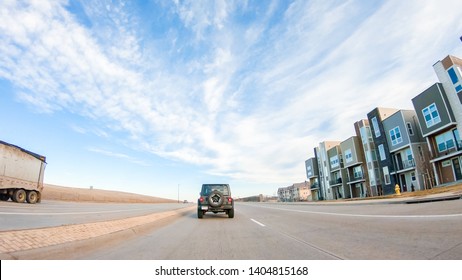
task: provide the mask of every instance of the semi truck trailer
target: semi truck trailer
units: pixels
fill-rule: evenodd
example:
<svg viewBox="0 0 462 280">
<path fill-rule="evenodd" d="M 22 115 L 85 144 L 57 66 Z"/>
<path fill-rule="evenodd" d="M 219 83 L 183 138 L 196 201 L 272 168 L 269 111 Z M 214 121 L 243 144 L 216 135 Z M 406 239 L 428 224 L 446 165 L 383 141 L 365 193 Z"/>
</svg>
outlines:
<svg viewBox="0 0 462 280">
<path fill-rule="evenodd" d="M 11 200 L 18 203 L 22 203 L 26 202 L 33 204 L 41 202 L 41 198 L 43 187 L 44 173 L 46 165 L 46 158 L 43 156 L 32 152 L 12 144 L 10 144 L 0 140 L 0 200 L 5 201 Z"/>
</svg>

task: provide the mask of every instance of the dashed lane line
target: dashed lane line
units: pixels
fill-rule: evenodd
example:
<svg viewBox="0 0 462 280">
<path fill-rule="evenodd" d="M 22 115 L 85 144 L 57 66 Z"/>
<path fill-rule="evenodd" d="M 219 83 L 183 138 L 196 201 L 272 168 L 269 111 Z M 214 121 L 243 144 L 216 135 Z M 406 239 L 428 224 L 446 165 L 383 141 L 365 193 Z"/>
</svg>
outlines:
<svg viewBox="0 0 462 280">
<path fill-rule="evenodd" d="M 264 224 L 257 221 L 253 219 L 250 219 L 250 220 L 259 225 L 262 227 L 266 227 L 265 226 Z"/>
</svg>

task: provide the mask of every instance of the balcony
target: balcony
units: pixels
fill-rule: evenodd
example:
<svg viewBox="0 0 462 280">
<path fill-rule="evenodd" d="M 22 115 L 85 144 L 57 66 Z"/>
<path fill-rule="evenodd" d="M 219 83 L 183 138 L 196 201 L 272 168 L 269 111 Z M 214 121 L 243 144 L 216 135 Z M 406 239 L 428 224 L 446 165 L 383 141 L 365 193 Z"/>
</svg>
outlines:
<svg viewBox="0 0 462 280">
<path fill-rule="evenodd" d="M 330 186 L 341 185 L 342 183 L 342 178 L 336 178 L 338 179 L 330 180 L 329 182 Z"/>
<path fill-rule="evenodd" d="M 442 157 L 449 156 L 452 154 L 459 154 L 460 151 L 462 151 L 462 141 L 458 141 L 456 144 L 456 146 L 451 146 L 450 148 L 446 148 L 445 150 L 440 152 L 437 148 L 433 151 L 431 151 L 431 155 L 433 159 Z"/>
<path fill-rule="evenodd" d="M 417 167 L 416 166 L 414 158 L 409 160 L 405 160 L 400 162 L 398 162 L 397 171 L 409 169 Z"/>
<path fill-rule="evenodd" d="M 310 185 L 310 189 L 315 190 L 315 189 L 319 189 L 319 183 L 317 182 L 315 183 L 314 183 Z"/>
<path fill-rule="evenodd" d="M 350 184 L 354 182 L 366 181 L 365 180 L 365 175 L 362 173 L 361 173 L 351 178 L 348 178 L 347 183 Z"/>
</svg>

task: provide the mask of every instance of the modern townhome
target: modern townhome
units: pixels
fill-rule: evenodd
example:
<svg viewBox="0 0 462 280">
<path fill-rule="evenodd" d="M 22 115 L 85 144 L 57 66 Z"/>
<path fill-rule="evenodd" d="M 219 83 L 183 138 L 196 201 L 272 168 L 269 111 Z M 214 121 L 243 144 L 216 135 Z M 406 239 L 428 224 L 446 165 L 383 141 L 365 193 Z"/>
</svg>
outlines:
<svg viewBox="0 0 462 280">
<path fill-rule="evenodd" d="M 307 201 L 312 200 L 311 197 L 310 185 L 306 180 L 305 182 L 293 184 L 287 187 L 279 188 L 278 191 L 278 200 L 282 202 L 294 202 Z"/>
<path fill-rule="evenodd" d="M 339 144 L 327 150 L 327 154 L 329 159 L 330 176 L 329 184 L 333 199 L 351 198 L 351 194 L 349 189 L 346 184 L 346 173 L 343 167 L 343 157 L 341 149 Z"/>
<path fill-rule="evenodd" d="M 462 129 L 462 59 L 450 55 L 439 61 L 433 65 L 434 70 L 439 80 L 442 84 L 446 93 L 457 123 L 458 130 L 461 131 Z"/>
<path fill-rule="evenodd" d="M 323 200 L 322 194 L 320 190 L 320 185 L 318 179 L 319 170 L 318 169 L 318 163 L 316 158 L 312 157 L 305 161 L 306 174 L 311 190 L 312 200 Z"/>
<path fill-rule="evenodd" d="M 354 197 L 387 195 L 395 193 L 395 186 L 399 185 L 402 192 L 426 189 L 435 186 L 462 180 L 462 141 L 459 133 L 462 129 L 462 59 L 450 55 L 435 63 L 433 67 L 439 81 L 412 99 L 415 111 L 378 107 L 369 112 L 366 119 L 354 123 L 356 135 L 342 142 L 336 141 L 319 142 L 319 146 L 314 148 L 314 156 L 305 161 L 306 173 L 315 200 L 326 200 Z"/>
<path fill-rule="evenodd" d="M 352 198 L 362 197 L 366 197 L 369 191 L 369 197 L 370 195 L 370 190 L 367 175 L 367 171 L 361 140 L 358 136 L 353 136 L 348 139 L 340 143 L 340 149 L 343 154 L 343 164 L 345 176 L 346 183 Z"/>
<path fill-rule="evenodd" d="M 427 144 L 422 135 L 415 110 L 400 110 L 383 120 L 383 127 L 387 138 L 389 149 L 389 155 L 393 163 L 393 171 L 390 171 L 390 175 L 394 178 L 395 182 L 400 186 L 400 191 L 405 192 L 425 189 L 430 187 L 430 183 L 433 176 L 433 170 L 429 162 L 430 157 Z"/>
<path fill-rule="evenodd" d="M 362 144 L 362 150 L 364 154 L 365 166 L 364 172 L 366 173 L 365 178 L 366 178 L 367 194 L 369 196 L 380 196 L 383 194 L 382 189 L 380 171 L 380 167 L 377 158 L 377 153 L 375 145 L 373 139 L 368 119 L 364 119 L 354 123 L 356 134 L 360 139 Z"/>
<path fill-rule="evenodd" d="M 318 164 L 318 170 L 319 172 L 318 177 L 320 185 L 320 191 L 322 194 L 323 199 L 329 200 L 334 199 L 334 197 L 330 187 L 329 179 L 330 173 L 330 167 L 329 158 L 327 154 L 328 150 L 340 144 L 340 141 L 326 141 L 319 143 L 319 146 L 314 149 L 315 155 L 316 160 L 317 158 Z"/>
<path fill-rule="evenodd" d="M 447 96 L 442 84 L 436 83 L 412 99 L 413 104 L 419 121 L 421 130 L 430 150 L 430 160 L 437 185 L 453 182 L 458 180 L 462 180 L 461 162 L 462 158 L 462 145 L 457 127 L 457 123 Z"/>
<path fill-rule="evenodd" d="M 368 119 L 371 126 L 372 137 L 378 152 L 378 162 L 379 162 L 382 186 L 382 191 L 384 195 L 393 194 L 395 191 L 395 183 L 396 185 L 395 177 L 389 176 L 394 170 L 393 160 L 391 159 L 388 144 L 386 132 L 383 127 L 383 121 L 390 116 L 398 111 L 398 109 L 386 108 L 378 107 L 373 110 L 367 114 Z"/>
</svg>

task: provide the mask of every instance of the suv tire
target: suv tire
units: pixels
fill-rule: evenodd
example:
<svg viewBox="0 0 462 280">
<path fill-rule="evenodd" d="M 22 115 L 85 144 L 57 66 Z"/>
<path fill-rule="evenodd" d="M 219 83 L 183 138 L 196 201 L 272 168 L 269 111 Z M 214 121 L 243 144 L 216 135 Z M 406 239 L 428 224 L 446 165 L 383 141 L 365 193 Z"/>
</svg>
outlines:
<svg viewBox="0 0 462 280">
<path fill-rule="evenodd" d="M 234 218 L 234 209 L 230 209 L 229 211 L 228 209 L 228 218 Z"/>
<path fill-rule="evenodd" d="M 224 197 L 222 193 L 218 191 L 214 190 L 216 191 L 211 192 L 209 196 L 208 197 L 208 201 L 211 206 L 215 207 L 219 207 L 223 205 L 224 201 Z"/>
<path fill-rule="evenodd" d="M 204 214 L 204 212 L 202 210 L 198 209 L 197 215 L 199 219 L 202 219 Z"/>
</svg>

